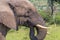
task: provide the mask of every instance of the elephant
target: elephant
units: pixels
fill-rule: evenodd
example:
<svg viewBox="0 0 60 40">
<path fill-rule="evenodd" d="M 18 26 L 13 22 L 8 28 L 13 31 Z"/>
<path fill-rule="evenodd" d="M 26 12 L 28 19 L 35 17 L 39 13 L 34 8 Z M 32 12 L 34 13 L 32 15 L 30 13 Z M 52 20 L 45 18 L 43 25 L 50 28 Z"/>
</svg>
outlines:
<svg viewBox="0 0 60 40">
<path fill-rule="evenodd" d="M 12 11 L 7 3 L 3 1 L 0 1 L 0 40 L 5 40 L 5 37 L 7 33 L 10 29 L 11 28 L 16 30 L 17 27 L 16 22 L 16 21 L 13 11 Z M 7 7 L 7 8 L 6 9 L 6 7 Z"/>
<path fill-rule="evenodd" d="M 30 40 L 39 40 L 43 40 L 46 35 L 47 31 L 47 29 L 41 28 L 43 29 L 38 28 L 41 27 L 41 24 L 43 26 L 45 26 L 45 22 L 44 21 L 40 15 L 38 14 L 37 9 L 33 6 L 35 5 L 31 5 L 33 4 L 27 0 L 19 0 L 13 3 L 13 1 L 12 0 L 8 3 L 11 3 L 9 4 L 11 8 L 15 14 L 17 18 L 15 19 L 19 20 L 16 22 L 21 25 L 25 25 L 25 27 L 27 23 L 29 27 L 30 25 L 31 30 L 30 28 L 30 35 L 32 35 L 30 38 L 32 39 Z M 32 32 L 34 26 L 37 27 L 37 31 L 38 31 L 37 39 L 36 38 L 35 36 L 34 38 L 34 35 L 32 34 L 35 34 L 33 32 L 35 31 Z M 40 25 L 36 25 L 39 24 L 40 24 Z M 15 5 L 14 6 L 14 4 L 15 4 Z M 46 28 L 47 27 L 45 27 L 45 28 Z M 41 34 L 41 32 L 42 32 L 42 33 Z M 41 36 L 42 35 L 44 36 Z M 39 27 L 38 27 L 38 26 L 39 26 Z"/>
<path fill-rule="evenodd" d="M 7 32 L 11 29 L 13 29 L 18 30 L 18 26 L 21 25 L 28 26 L 30 29 L 30 36 L 31 40 L 44 40 L 45 36 L 46 38 L 47 31 L 47 27 L 44 26 L 46 26 L 45 23 L 45 22 L 41 16 L 42 15 L 39 15 L 37 10 L 31 2 L 27 0 L 0 0 L 0 6 L 1 4 L 0 9 L 0 40 L 5 40 L 5 38 L 7 34 Z M 37 35 L 35 37 L 34 33 L 35 35 L 34 31 L 34 27 L 35 27 L 37 31 Z"/>
</svg>

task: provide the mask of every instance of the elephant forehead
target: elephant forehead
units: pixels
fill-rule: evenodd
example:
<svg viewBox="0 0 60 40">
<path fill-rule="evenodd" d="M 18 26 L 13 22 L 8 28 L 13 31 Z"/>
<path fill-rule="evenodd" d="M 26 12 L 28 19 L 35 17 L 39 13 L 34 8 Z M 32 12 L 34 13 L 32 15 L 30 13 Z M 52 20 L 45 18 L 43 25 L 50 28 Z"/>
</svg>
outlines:
<svg viewBox="0 0 60 40">
<path fill-rule="evenodd" d="M 34 12 L 36 10 L 33 4 L 28 0 L 10 0 L 9 2 L 12 6 L 17 7 L 22 7 L 28 9 L 32 9 Z"/>
<path fill-rule="evenodd" d="M 21 3 L 20 1 L 20 6 L 24 7 L 26 9 L 30 9 L 34 11 L 36 11 L 36 9 L 33 4 L 29 1 L 22 1 Z"/>
<path fill-rule="evenodd" d="M 18 6 L 17 4 L 16 6 L 22 7 L 26 9 L 30 9 L 28 8 L 33 9 L 35 10 L 35 8 L 33 4 L 29 1 L 21 1 Z"/>
</svg>

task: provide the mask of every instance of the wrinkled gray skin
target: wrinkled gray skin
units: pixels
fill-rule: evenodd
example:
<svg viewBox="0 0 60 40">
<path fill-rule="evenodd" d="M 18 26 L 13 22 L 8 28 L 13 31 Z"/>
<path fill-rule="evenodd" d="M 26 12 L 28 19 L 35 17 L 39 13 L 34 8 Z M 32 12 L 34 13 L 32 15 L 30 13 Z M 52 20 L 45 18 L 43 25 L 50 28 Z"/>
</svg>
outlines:
<svg viewBox="0 0 60 40">
<path fill-rule="evenodd" d="M 1 4 L 0 9 L 0 40 L 5 40 L 5 39 L 7 32 L 11 29 L 9 28 L 16 29 L 17 29 L 17 26 L 20 25 L 29 26 L 30 28 L 30 36 L 31 40 L 44 40 L 45 37 L 47 32 L 47 29 L 42 29 L 38 27 L 35 26 L 38 24 L 45 26 L 45 23 L 41 16 L 39 15 L 35 7 L 27 0 L 7 0 L 3 1 L 5 0 L 0 0 L 0 6 Z M 36 27 L 37 33 L 36 37 L 35 35 L 34 37 L 34 27 Z M 16 26 L 16 24 L 17 24 L 17 25 Z"/>
</svg>

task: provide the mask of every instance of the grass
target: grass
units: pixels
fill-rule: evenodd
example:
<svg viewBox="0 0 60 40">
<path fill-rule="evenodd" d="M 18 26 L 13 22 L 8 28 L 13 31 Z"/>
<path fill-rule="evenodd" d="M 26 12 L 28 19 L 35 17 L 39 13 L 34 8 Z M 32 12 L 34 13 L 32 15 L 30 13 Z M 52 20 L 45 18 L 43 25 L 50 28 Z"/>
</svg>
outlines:
<svg viewBox="0 0 60 40">
<path fill-rule="evenodd" d="M 46 40 L 60 40 L 60 25 L 55 25 L 57 26 L 53 25 L 50 25 L 50 27 L 52 28 L 48 29 L 49 35 L 48 33 L 45 39 Z"/>
<path fill-rule="evenodd" d="M 9 31 L 7 35 L 6 40 L 30 40 L 29 37 L 29 28 L 27 28 L 23 26 L 21 27 L 20 27 L 18 31 L 12 30 Z"/>
<path fill-rule="evenodd" d="M 21 27 L 20 27 L 18 31 L 12 30 L 9 31 L 7 35 L 6 40 L 30 40 L 29 37 L 29 28 L 27 28 L 23 26 Z M 57 25 L 55 28 L 55 25 L 50 25 L 49 27 L 51 28 L 48 29 L 49 35 L 48 33 L 45 39 L 46 40 L 60 40 L 60 25 Z"/>
</svg>

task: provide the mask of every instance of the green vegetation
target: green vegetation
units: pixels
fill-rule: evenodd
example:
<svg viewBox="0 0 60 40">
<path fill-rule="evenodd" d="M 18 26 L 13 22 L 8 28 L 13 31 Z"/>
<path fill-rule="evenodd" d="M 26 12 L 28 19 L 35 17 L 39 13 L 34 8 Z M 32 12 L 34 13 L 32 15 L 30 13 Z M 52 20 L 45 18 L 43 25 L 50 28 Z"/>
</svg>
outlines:
<svg viewBox="0 0 60 40">
<path fill-rule="evenodd" d="M 59 12 L 57 13 L 56 14 L 56 24 L 60 24 L 60 12 Z"/>
<path fill-rule="evenodd" d="M 6 40 L 30 40 L 29 37 L 29 28 L 27 28 L 23 26 L 22 25 L 18 31 L 10 30 L 8 33 L 6 38 L 8 39 Z M 49 33 L 47 35 L 45 39 L 46 40 L 60 40 L 60 26 L 59 28 L 60 25 L 56 25 L 58 27 L 54 27 L 56 26 L 54 25 L 49 25 L 50 28 L 48 30 Z"/>
<path fill-rule="evenodd" d="M 29 40 L 29 28 L 22 26 L 21 25 L 18 31 L 12 30 L 9 31 L 6 38 L 8 39 L 6 40 Z"/>
<path fill-rule="evenodd" d="M 57 26 L 53 25 L 48 26 L 51 28 L 47 30 L 49 31 L 47 32 L 49 32 L 45 39 L 46 40 L 60 40 L 60 25 L 55 25 Z"/>
<path fill-rule="evenodd" d="M 53 24 L 55 21 L 56 24 L 60 24 L 60 12 L 56 12 L 55 14 L 55 19 L 53 19 L 54 16 L 52 16 L 48 13 L 45 11 L 38 11 L 42 17 L 43 17 L 45 21 L 51 24 Z"/>
<path fill-rule="evenodd" d="M 50 15 L 48 15 L 50 14 L 44 11 L 38 11 L 42 17 L 43 17 L 46 22 L 48 22 L 52 19 Z"/>
</svg>

